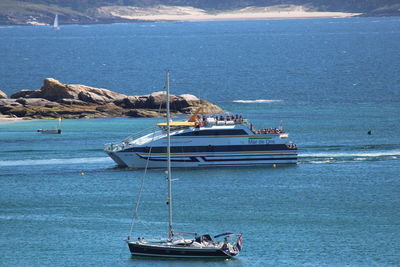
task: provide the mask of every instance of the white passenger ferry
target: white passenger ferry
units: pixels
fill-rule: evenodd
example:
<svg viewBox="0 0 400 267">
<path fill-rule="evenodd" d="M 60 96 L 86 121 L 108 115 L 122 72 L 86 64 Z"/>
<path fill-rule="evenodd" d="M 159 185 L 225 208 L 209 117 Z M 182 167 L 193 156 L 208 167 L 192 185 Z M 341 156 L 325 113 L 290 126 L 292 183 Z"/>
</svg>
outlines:
<svg viewBox="0 0 400 267">
<path fill-rule="evenodd" d="M 276 164 L 297 164 L 297 148 L 295 144 L 287 140 L 288 134 L 281 128 L 275 128 L 256 130 L 249 121 L 239 116 L 199 116 L 199 110 L 186 121 L 171 121 L 171 157 L 172 167 L 210 167 L 233 166 L 262 166 Z M 165 167 L 167 159 L 166 148 L 167 144 L 166 133 L 166 123 L 159 123 L 153 132 L 138 138 L 128 137 L 123 142 L 115 144 L 106 144 L 104 151 L 120 166 L 138 168 L 156 168 Z"/>
</svg>

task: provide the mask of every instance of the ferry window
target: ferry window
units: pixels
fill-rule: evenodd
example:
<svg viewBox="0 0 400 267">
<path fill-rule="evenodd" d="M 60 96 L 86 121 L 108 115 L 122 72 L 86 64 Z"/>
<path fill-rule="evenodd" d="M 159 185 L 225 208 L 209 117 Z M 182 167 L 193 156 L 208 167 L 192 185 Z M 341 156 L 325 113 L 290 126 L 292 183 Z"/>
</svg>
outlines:
<svg viewBox="0 0 400 267">
<path fill-rule="evenodd" d="M 241 129 L 238 130 L 234 129 L 230 129 L 232 130 L 205 130 L 188 132 L 175 135 L 176 136 L 208 136 L 227 135 L 248 135 L 247 132 Z"/>
</svg>

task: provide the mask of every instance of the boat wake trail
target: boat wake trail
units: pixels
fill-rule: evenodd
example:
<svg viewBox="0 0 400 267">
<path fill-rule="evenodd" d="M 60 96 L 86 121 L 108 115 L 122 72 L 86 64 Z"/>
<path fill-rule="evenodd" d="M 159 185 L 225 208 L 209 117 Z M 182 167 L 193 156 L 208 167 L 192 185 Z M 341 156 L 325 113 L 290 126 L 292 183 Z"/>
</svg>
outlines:
<svg viewBox="0 0 400 267">
<path fill-rule="evenodd" d="M 258 99 L 256 100 L 234 100 L 231 102 L 240 103 L 268 103 L 281 102 L 284 100 L 270 100 L 262 99 Z"/>
<path fill-rule="evenodd" d="M 395 160 L 400 158 L 400 150 L 389 150 L 387 151 L 351 151 L 347 152 L 343 151 L 337 152 L 311 152 L 299 153 L 298 157 L 299 159 L 299 163 L 322 164 L 336 163 L 340 162 L 361 161 L 370 161 L 391 160 Z"/>
<path fill-rule="evenodd" d="M 63 158 L 51 159 L 37 159 L 15 160 L 1 160 L 0 163 L 0 167 L 17 166 L 42 165 L 60 165 L 69 164 L 67 165 L 76 164 L 82 164 L 86 165 L 88 164 L 109 163 L 113 163 L 112 159 L 108 157 L 89 157 L 87 158 L 69 158 L 61 159 Z"/>
</svg>

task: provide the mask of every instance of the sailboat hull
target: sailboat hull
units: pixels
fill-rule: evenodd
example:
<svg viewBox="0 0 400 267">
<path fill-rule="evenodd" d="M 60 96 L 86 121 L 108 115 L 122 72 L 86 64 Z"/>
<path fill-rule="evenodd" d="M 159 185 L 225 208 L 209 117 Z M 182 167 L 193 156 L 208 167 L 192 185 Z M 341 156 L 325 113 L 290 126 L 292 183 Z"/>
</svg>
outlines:
<svg viewBox="0 0 400 267">
<path fill-rule="evenodd" d="M 220 249 L 214 248 L 197 248 L 180 246 L 156 245 L 150 245 L 142 244 L 134 242 L 127 242 L 132 256 L 160 257 L 185 258 L 230 258 L 237 255 L 227 253 Z"/>
<path fill-rule="evenodd" d="M 61 129 L 38 129 L 37 132 L 40 132 L 46 134 L 61 134 Z"/>
</svg>

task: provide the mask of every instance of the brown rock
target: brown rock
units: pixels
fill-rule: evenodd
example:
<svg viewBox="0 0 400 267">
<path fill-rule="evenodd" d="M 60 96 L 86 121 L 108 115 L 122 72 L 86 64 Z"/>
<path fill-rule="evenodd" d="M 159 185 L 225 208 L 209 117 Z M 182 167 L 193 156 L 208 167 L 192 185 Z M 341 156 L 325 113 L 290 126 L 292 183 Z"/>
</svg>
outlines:
<svg viewBox="0 0 400 267">
<path fill-rule="evenodd" d="M 71 106 L 71 105 L 84 106 L 90 105 L 90 103 L 85 102 L 81 100 L 75 99 L 60 99 L 58 102 L 58 103 Z"/>
<path fill-rule="evenodd" d="M 136 108 L 138 107 L 136 106 L 139 100 L 139 97 L 137 96 L 128 96 L 128 97 L 114 101 L 114 104 L 123 108 L 129 109 Z"/>
<path fill-rule="evenodd" d="M 126 95 L 114 92 L 106 89 L 98 88 L 91 87 L 82 85 L 67 85 L 66 87 L 70 90 L 76 92 L 77 92 L 77 97 L 74 97 L 74 99 L 78 99 L 87 102 L 93 103 L 100 104 L 110 103 L 123 98 L 127 97 Z"/>
<path fill-rule="evenodd" d="M 22 90 L 12 95 L 12 99 L 0 99 L 0 112 L 6 114 L 36 118 L 54 117 L 75 118 L 116 117 L 124 116 L 137 117 L 159 117 L 161 111 L 161 116 L 165 114 L 166 100 L 166 91 L 156 92 L 149 95 L 137 96 L 127 96 L 123 94 L 116 93 L 106 89 L 97 88 L 81 85 L 68 85 L 51 78 L 44 79 L 44 86 L 38 90 Z M 223 112 L 219 107 L 207 101 L 200 99 L 193 95 L 185 94 L 180 96 L 170 95 L 171 107 L 171 112 L 177 114 L 185 113 L 187 114 L 192 113 L 200 107 L 202 107 L 202 113 L 219 113 Z"/>
<path fill-rule="evenodd" d="M 191 106 L 185 109 L 185 113 L 192 113 L 200 107 L 202 107 L 202 113 L 211 114 L 224 113 L 224 112 L 221 108 L 214 104 L 206 100 L 200 100 L 199 104 Z"/>
<path fill-rule="evenodd" d="M 126 97 L 126 95 L 119 94 L 105 89 L 87 88 L 87 89 L 80 92 L 78 96 L 79 99 L 85 102 L 87 102 L 99 104 L 103 104 L 110 103 L 115 101 Z"/>
<path fill-rule="evenodd" d="M 158 92 L 154 92 L 148 96 L 148 98 L 146 102 L 146 108 L 157 109 L 161 107 L 164 108 L 166 107 L 166 92 L 164 91 L 160 91 Z M 173 102 L 176 97 L 174 95 L 170 95 L 170 101 Z"/>
<path fill-rule="evenodd" d="M 0 106 L 10 105 L 13 106 L 22 106 L 21 104 L 16 101 L 16 99 L 0 99 Z"/>
<path fill-rule="evenodd" d="M 52 78 L 46 78 L 45 80 L 44 78 L 44 83 L 43 87 L 38 90 L 37 91 L 38 97 L 44 98 L 51 101 L 56 101 L 61 99 L 66 98 L 78 99 L 79 90 L 76 89 L 78 88 L 71 88 L 67 85 L 63 84 L 57 80 L 56 80 Z"/>
<path fill-rule="evenodd" d="M 116 105 L 126 109 L 145 109 L 152 110 L 158 112 L 159 108 L 165 109 L 166 105 L 166 93 L 162 91 L 158 92 L 155 92 L 149 95 L 139 96 L 131 96 L 118 100 L 114 102 Z M 196 110 L 200 107 L 203 107 L 203 113 L 221 113 L 224 111 L 217 106 L 207 101 L 200 99 L 193 95 L 188 94 L 184 94 L 179 96 L 172 95 L 170 96 L 171 104 L 171 111 L 174 112 L 187 113 L 191 113 Z M 145 115 L 141 110 L 138 114 L 137 111 L 129 111 L 130 116 L 135 117 Z"/>
<path fill-rule="evenodd" d="M 113 102 L 113 101 L 127 97 L 125 94 L 118 93 L 111 91 L 107 89 L 101 89 L 89 87 L 88 88 L 87 86 L 86 91 L 90 93 L 95 94 L 105 99 L 106 102 Z"/>
<path fill-rule="evenodd" d="M 35 97 L 32 95 L 34 95 L 36 91 L 34 90 L 22 90 L 20 91 L 19 91 L 11 95 L 11 98 L 15 98 L 13 99 L 20 98 L 24 98 Z"/>
<path fill-rule="evenodd" d="M 20 107 L 14 107 L 4 112 L 1 112 L 4 114 L 17 116 L 15 117 L 25 117 L 27 114 L 27 109 L 25 108 L 21 105 Z"/>
<path fill-rule="evenodd" d="M 193 95 L 189 94 L 181 94 L 183 95 L 179 95 L 179 97 L 181 100 L 182 101 L 186 101 L 187 103 L 196 102 L 200 101 L 200 99 Z"/>
<path fill-rule="evenodd" d="M 0 99 L 0 113 L 7 114 L 9 114 L 9 111 L 13 109 L 14 108 L 18 107 L 22 107 L 22 104 L 18 103 L 15 99 Z"/>
<path fill-rule="evenodd" d="M 15 101 L 27 107 L 37 106 L 44 107 L 54 107 L 59 106 L 61 105 L 55 102 L 52 102 L 42 98 L 20 98 Z"/>
<path fill-rule="evenodd" d="M 176 109 L 182 111 L 186 108 L 190 107 L 191 106 L 199 106 L 200 102 L 200 99 L 193 95 L 187 94 L 182 94 L 184 95 L 180 95 L 174 99 L 174 101 L 170 104 Z"/>
<path fill-rule="evenodd" d="M 146 95 L 142 96 L 129 96 L 125 98 L 115 101 L 114 104 L 123 108 L 130 109 L 155 109 L 155 107 L 153 104 L 149 104 L 149 95 Z M 157 110 L 160 107 L 156 106 Z"/>
<path fill-rule="evenodd" d="M 159 111 L 144 109 L 132 109 L 126 112 L 125 111 L 125 115 L 129 117 L 158 117 L 161 115 L 157 112 Z"/>
<path fill-rule="evenodd" d="M 52 78 L 45 78 L 43 87 L 38 90 L 23 90 L 16 93 L 12 95 L 12 98 L 42 98 L 46 99 L 50 101 L 63 101 L 63 99 L 72 99 L 81 100 L 85 102 L 95 103 L 100 104 L 109 103 L 126 97 L 126 95 L 117 93 L 111 91 L 106 89 L 96 88 L 91 87 L 82 85 L 70 85 L 64 84 Z"/>
<path fill-rule="evenodd" d="M 8 98 L 6 94 L 1 90 L 0 91 L 0 99 L 7 99 Z"/>
<path fill-rule="evenodd" d="M 147 108 L 148 104 L 148 99 L 149 95 L 144 95 L 142 96 L 137 96 L 138 99 L 136 103 L 136 108 L 143 108 L 141 109 Z M 158 106 L 157 109 L 159 108 Z"/>
</svg>

